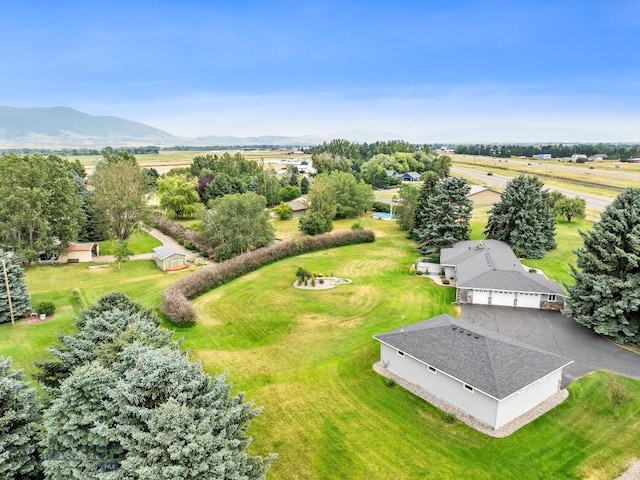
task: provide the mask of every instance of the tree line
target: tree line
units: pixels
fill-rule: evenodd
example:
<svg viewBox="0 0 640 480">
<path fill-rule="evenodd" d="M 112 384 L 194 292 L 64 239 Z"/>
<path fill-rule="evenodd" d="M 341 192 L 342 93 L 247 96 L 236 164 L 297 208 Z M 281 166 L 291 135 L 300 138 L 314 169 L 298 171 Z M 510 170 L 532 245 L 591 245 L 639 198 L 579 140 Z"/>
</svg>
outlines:
<svg viewBox="0 0 640 480">
<path fill-rule="evenodd" d="M 489 144 L 459 145 L 455 147 L 455 153 L 459 154 L 489 156 L 508 158 L 512 156 L 519 156 L 530 157 L 544 153 L 551 154 L 553 158 L 566 158 L 570 157 L 574 154 L 583 154 L 590 156 L 601 154 L 607 155 L 608 159 L 617 159 L 623 162 L 631 158 L 640 157 L 640 145 L 597 143 L 599 144 L 544 144 L 540 145 L 510 144 Z"/>
</svg>

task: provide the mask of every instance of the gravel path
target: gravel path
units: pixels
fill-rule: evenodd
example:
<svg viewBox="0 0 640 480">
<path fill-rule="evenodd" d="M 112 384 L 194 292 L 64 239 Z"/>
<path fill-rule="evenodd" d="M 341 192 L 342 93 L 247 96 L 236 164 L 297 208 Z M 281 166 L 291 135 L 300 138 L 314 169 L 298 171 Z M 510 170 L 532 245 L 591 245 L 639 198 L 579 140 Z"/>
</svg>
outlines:
<svg viewBox="0 0 640 480">
<path fill-rule="evenodd" d="M 628 468 L 629 469 L 615 480 L 636 480 L 640 479 L 640 461 L 636 461 Z"/>
<path fill-rule="evenodd" d="M 392 379 L 399 385 L 445 412 L 454 414 L 457 419 L 480 432 L 493 437 L 502 438 L 510 435 L 522 427 L 546 413 L 561 403 L 570 395 L 566 389 L 561 390 L 524 414 L 518 417 L 502 427 L 496 430 L 478 420 L 452 405 L 431 394 L 421 387 L 415 384 L 411 383 L 382 366 L 381 362 L 376 362 L 373 367 L 376 372 L 385 377 Z M 636 477 L 631 477 L 623 480 L 630 480 Z"/>
</svg>

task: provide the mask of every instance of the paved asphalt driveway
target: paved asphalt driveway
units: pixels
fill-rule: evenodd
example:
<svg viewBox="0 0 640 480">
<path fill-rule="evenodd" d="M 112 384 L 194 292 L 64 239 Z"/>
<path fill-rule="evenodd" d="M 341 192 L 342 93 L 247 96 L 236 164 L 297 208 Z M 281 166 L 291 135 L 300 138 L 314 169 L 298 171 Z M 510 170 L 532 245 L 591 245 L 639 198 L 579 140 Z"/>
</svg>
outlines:
<svg viewBox="0 0 640 480">
<path fill-rule="evenodd" d="M 575 362 L 564 369 L 563 386 L 567 385 L 576 379 L 594 370 L 605 370 L 640 379 L 640 355 L 624 349 L 607 340 L 560 313 L 534 309 L 475 305 L 462 305 L 462 318 L 467 321 L 516 339 L 528 344 L 562 356 Z"/>
</svg>

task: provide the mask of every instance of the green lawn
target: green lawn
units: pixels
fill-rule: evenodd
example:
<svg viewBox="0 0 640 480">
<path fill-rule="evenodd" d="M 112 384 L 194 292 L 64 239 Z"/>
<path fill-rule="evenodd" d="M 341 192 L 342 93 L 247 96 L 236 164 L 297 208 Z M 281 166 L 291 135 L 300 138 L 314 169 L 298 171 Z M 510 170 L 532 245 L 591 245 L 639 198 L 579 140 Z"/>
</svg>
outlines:
<svg viewBox="0 0 640 480">
<path fill-rule="evenodd" d="M 137 260 L 123 263 L 120 270 L 113 264 L 103 268 L 90 268 L 85 264 L 69 264 L 34 266 L 26 269 L 26 278 L 33 304 L 43 300 L 53 301 L 56 307 L 55 317 L 51 320 L 43 323 L 29 324 L 19 320 L 14 327 L 9 323 L 0 324 L 0 355 L 13 357 L 14 368 L 24 369 L 27 374 L 34 372 L 33 361 L 47 357 L 47 348 L 54 344 L 58 334 L 68 333 L 74 330 L 73 319 L 78 312 L 77 307 L 73 305 L 71 294 L 72 289 L 78 289 L 84 304 L 88 305 L 93 303 L 104 294 L 114 291 L 121 291 L 147 306 L 155 308 L 159 305 L 164 289 L 179 278 L 186 275 L 188 271 L 175 272 L 168 274 L 163 272 L 150 260 Z"/>
<path fill-rule="evenodd" d="M 378 359 L 378 345 L 371 336 L 399 326 L 403 314 L 408 324 L 444 312 L 455 313 L 452 288 L 436 287 L 426 278 L 408 275 L 408 269 L 416 254 L 413 245 L 394 229 L 392 223 L 367 220 L 362 222 L 381 230 L 376 243 L 318 252 L 278 262 L 226 285 L 197 299 L 198 325 L 177 332 L 185 337 L 184 344 L 212 375 L 227 369 L 236 387 L 266 409 L 252 426 L 255 452 L 277 451 L 280 456 L 273 466 L 271 478 L 466 478 L 471 475 L 478 478 L 610 478 L 623 469 L 635 453 L 637 436 L 640 432 L 640 400 L 612 414 L 606 399 L 602 374 L 590 376 L 573 384 L 569 401 L 507 439 L 491 439 L 461 424 L 447 425 L 443 413 L 398 387 L 388 388 L 370 366 Z M 350 278 L 354 282 L 329 291 L 300 291 L 291 287 L 299 265 L 313 271 Z M 640 382 L 628 381 L 629 388 L 640 392 Z"/>
<path fill-rule="evenodd" d="M 489 438 L 459 422 L 446 424 L 443 413 L 400 387 L 388 387 L 370 366 L 378 359 L 378 344 L 371 336 L 399 326 L 403 314 L 408 324 L 442 313 L 458 314 L 453 288 L 436 286 L 427 278 L 408 274 L 410 265 L 417 256 L 414 244 L 391 222 L 363 218 L 362 225 L 378 231 L 377 242 L 312 253 L 271 264 L 196 299 L 197 326 L 177 330 L 192 358 L 200 360 L 211 375 L 227 370 L 236 390 L 242 390 L 264 410 L 250 428 L 255 453 L 279 452 L 268 477 L 276 479 L 359 478 L 379 479 L 508 478 L 528 479 L 615 478 L 637 454 L 637 440 L 640 435 L 640 382 L 623 379 L 636 400 L 613 413 L 606 397 L 606 373 L 592 374 L 572 384 L 568 401 L 506 439 Z M 77 287 L 88 304 L 116 288 L 148 306 L 158 307 L 164 288 L 187 273 L 163 274 L 151 262 L 131 261 L 118 268 L 90 269 L 82 265 L 43 266 L 28 269 L 27 281 L 35 301 L 52 299 L 58 308 L 55 320 L 40 324 L 0 325 L 0 353 L 13 356 L 15 366 L 32 372 L 31 361 L 46 357 L 46 347 L 54 342 L 56 333 L 72 331 L 73 310 L 68 292 Z M 297 267 L 348 278 L 354 283 L 323 291 L 293 289 Z M 557 227 L 560 243 L 558 258 L 566 259 L 577 235 L 577 225 Z M 481 211 L 473 225 L 474 238 L 484 229 Z M 336 222 L 336 229 L 350 228 L 353 220 Z M 544 258 L 542 267 L 549 273 L 554 261 Z M 281 222 L 293 236 L 292 223 Z"/>
<path fill-rule="evenodd" d="M 127 242 L 129 248 L 134 254 L 142 254 L 151 252 L 153 248 L 162 245 L 160 241 L 143 230 L 136 230 L 129 238 Z M 99 243 L 100 255 L 113 255 L 114 253 L 115 242 L 111 240 L 106 240 Z"/>
</svg>

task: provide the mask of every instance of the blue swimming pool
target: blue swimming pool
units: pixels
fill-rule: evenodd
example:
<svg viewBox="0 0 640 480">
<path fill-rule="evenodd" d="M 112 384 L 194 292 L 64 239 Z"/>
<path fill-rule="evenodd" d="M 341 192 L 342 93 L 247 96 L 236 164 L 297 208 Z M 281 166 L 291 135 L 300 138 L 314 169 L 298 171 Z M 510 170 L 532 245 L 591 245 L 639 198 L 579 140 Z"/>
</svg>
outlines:
<svg viewBox="0 0 640 480">
<path fill-rule="evenodd" d="M 376 219 L 387 220 L 392 220 L 393 218 L 391 213 L 381 212 L 373 212 L 372 214 L 372 218 Z"/>
</svg>

